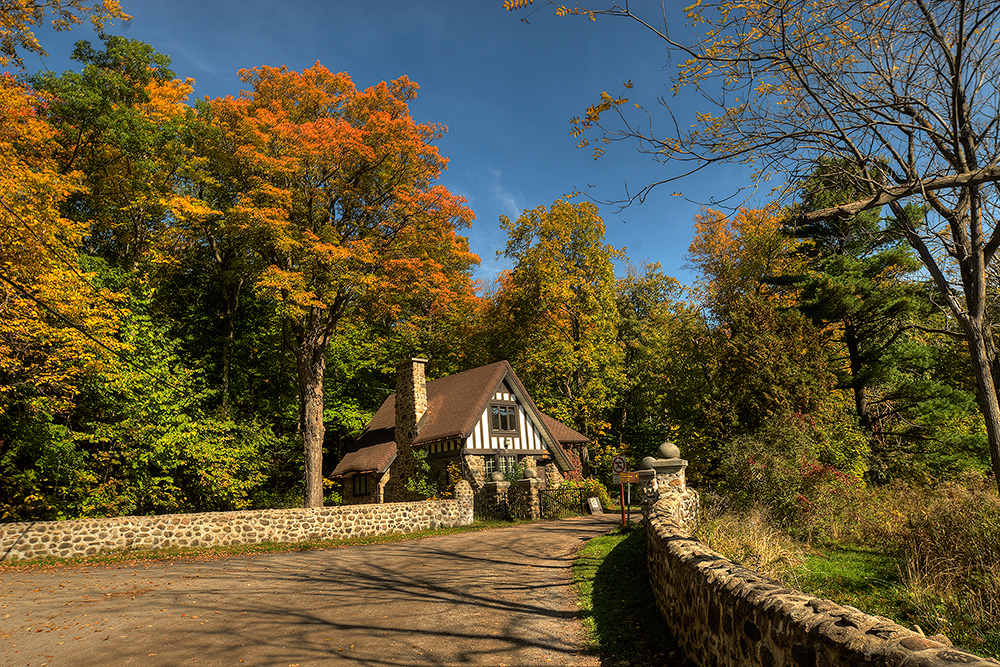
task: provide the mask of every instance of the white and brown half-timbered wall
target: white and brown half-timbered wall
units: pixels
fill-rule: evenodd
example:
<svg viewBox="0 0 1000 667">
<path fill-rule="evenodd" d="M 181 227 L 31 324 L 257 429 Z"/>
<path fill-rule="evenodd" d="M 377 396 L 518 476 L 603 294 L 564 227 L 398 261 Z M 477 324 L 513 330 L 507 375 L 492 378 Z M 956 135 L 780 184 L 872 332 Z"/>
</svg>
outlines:
<svg viewBox="0 0 1000 667">
<path fill-rule="evenodd" d="M 548 451 L 540 426 L 505 381 L 498 386 L 465 443 L 465 454 L 494 454 L 502 451 L 508 454 L 519 455 L 545 455 Z"/>
</svg>

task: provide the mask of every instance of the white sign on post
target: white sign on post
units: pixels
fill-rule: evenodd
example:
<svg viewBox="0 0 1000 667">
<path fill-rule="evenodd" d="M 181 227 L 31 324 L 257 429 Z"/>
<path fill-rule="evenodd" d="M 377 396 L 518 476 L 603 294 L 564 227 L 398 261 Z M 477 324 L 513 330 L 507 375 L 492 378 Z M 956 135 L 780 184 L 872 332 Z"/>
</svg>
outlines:
<svg viewBox="0 0 1000 667">
<path fill-rule="evenodd" d="M 612 460 L 612 471 L 613 473 L 612 484 L 620 484 L 620 473 L 626 472 L 627 464 L 624 456 L 616 455 Z"/>
</svg>

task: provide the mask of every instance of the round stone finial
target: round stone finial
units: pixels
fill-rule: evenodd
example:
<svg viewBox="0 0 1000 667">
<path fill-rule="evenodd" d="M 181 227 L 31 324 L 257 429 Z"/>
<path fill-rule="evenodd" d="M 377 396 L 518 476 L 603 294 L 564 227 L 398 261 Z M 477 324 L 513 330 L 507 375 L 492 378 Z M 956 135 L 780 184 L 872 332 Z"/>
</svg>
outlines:
<svg viewBox="0 0 1000 667">
<path fill-rule="evenodd" d="M 651 456 L 647 456 L 641 460 L 640 464 L 640 468 L 646 470 L 652 470 L 656 459 Z"/>
<path fill-rule="evenodd" d="M 537 478 L 537 472 L 535 468 L 526 468 L 523 473 L 523 477 L 531 479 Z"/>
<path fill-rule="evenodd" d="M 495 482 L 502 482 L 506 479 L 503 473 L 499 471 L 494 471 L 490 477 L 490 481 Z"/>
<path fill-rule="evenodd" d="M 668 440 L 660 445 L 658 452 L 661 458 L 667 459 L 680 458 L 680 450 L 676 445 L 669 440 Z"/>
</svg>

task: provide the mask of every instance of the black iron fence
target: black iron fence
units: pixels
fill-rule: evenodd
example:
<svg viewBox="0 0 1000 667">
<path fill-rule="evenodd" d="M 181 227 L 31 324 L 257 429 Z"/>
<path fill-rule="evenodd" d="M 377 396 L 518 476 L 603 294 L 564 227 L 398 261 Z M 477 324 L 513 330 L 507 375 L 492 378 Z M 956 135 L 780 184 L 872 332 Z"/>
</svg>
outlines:
<svg viewBox="0 0 1000 667">
<path fill-rule="evenodd" d="M 555 489 L 547 489 L 539 491 L 540 510 L 542 518 L 550 519 L 582 515 L 588 513 L 587 504 L 587 497 L 583 489 L 568 489 L 559 488 Z"/>
</svg>

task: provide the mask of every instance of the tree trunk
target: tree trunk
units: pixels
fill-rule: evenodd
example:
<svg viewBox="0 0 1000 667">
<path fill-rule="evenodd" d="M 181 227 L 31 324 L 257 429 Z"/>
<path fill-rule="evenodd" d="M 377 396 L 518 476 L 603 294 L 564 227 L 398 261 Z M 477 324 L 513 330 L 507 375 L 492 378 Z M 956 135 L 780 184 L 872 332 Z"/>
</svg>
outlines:
<svg viewBox="0 0 1000 667">
<path fill-rule="evenodd" d="M 994 381 L 993 370 L 993 359 L 995 352 L 992 339 L 987 331 L 984 335 L 984 327 L 971 323 L 971 333 L 968 337 L 968 344 L 977 386 L 977 398 L 987 432 L 992 468 L 998 491 L 1000 493 L 1000 407 L 997 396 L 997 387 Z"/>
<path fill-rule="evenodd" d="M 323 416 L 325 359 L 326 346 L 321 335 L 310 327 L 305 329 L 299 337 L 296 358 L 300 392 L 302 401 L 301 422 L 304 451 L 305 475 L 305 507 L 323 507 L 323 448 L 325 429 Z"/>
<path fill-rule="evenodd" d="M 228 409 L 230 402 L 230 391 L 232 358 L 235 339 L 235 326 L 236 312 L 239 305 L 239 293 L 244 279 L 239 278 L 236 282 L 225 294 L 225 319 L 226 335 L 223 347 L 222 398 L 222 409 Z"/>
<path fill-rule="evenodd" d="M 851 378 L 851 385 L 854 394 L 856 414 L 859 420 L 859 424 L 865 429 L 871 431 L 873 426 L 867 401 L 866 388 L 860 378 L 862 370 L 862 364 L 856 327 L 852 321 L 846 321 L 844 325 L 844 337 L 846 346 L 848 350 Z"/>
</svg>

